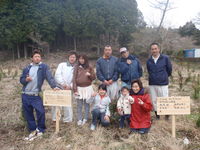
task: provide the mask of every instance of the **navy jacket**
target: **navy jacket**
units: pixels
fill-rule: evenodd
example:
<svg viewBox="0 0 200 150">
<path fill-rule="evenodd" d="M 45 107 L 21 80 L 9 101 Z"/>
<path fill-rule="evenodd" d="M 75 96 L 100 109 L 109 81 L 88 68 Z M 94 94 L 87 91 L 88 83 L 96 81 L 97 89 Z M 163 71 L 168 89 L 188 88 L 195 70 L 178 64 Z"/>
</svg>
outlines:
<svg viewBox="0 0 200 150">
<path fill-rule="evenodd" d="M 106 80 L 112 80 L 114 81 L 118 80 L 118 76 L 117 67 L 116 69 L 117 58 L 113 56 L 112 55 L 109 59 L 105 59 L 102 57 L 101 57 L 97 60 L 96 67 L 96 71 L 97 77 L 100 81 L 104 82 Z"/>
<path fill-rule="evenodd" d="M 51 87 L 51 88 L 55 88 L 56 87 L 56 83 L 50 71 L 49 67 L 45 64 L 41 63 L 39 66 L 37 74 L 38 80 L 38 88 L 40 92 L 41 90 L 41 88 L 45 79 L 46 79 Z M 28 83 L 26 80 L 26 78 L 29 73 L 29 71 L 32 65 L 28 65 L 27 67 L 23 69 L 23 72 L 20 78 L 20 82 L 23 86 L 23 89 L 22 90 L 24 91 L 26 87 L 26 86 Z"/>
<path fill-rule="evenodd" d="M 158 59 L 156 65 L 155 63 L 152 57 L 152 55 L 147 61 L 147 68 L 149 75 L 149 85 L 168 85 L 169 83 L 168 77 L 171 75 L 172 71 L 172 65 L 170 60 L 168 56 L 161 54 L 159 58 Z"/>
<path fill-rule="evenodd" d="M 142 75 L 142 69 L 141 65 L 139 61 L 135 56 L 131 55 L 129 55 L 128 58 L 119 58 L 117 65 L 118 71 L 120 75 L 121 73 L 121 80 L 126 83 L 130 85 L 132 80 L 140 78 Z M 128 63 L 127 65 L 127 59 L 129 59 L 133 62 L 129 65 Z"/>
</svg>

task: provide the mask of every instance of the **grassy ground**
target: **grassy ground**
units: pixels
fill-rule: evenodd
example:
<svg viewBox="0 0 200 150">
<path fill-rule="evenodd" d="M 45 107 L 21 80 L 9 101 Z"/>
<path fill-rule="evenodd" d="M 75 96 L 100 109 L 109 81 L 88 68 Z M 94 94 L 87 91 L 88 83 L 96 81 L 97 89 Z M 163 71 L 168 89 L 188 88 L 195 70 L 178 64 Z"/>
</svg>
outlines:
<svg viewBox="0 0 200 150">
<path fill-rule="evenodd" d="M 82 149 L 85 150 L 100 150 L 105 149 L 122 150 L 127 149 L 134 150 L 200 150 L 200 128 L 197 128 L 195 122 L 199 116 L 200 110 L 199 108 L 200 104 L 200 99 L 192 100 L 191 105 L 192 109 L 191 115 L 180 116 L 176 116 L 176 130 L 177 138 L 175 139 L 171 137 L 171 118 L 169 121 L 165 121 L 163 116 L 159 121 L 155 120 L 153 112 L 152 115 L 153 123 L 150 131 L 148 135 L 129 134 L 129 129 L 118 130 L 118 124 L 113 124 L 108 128 L 98 127 L 96 131 L 90 131 L 89 128 L 90 122 L 82 127 L 77 127 L 76 122 L 65 124 L 61 122 L 61 129 L 59 133 L 55 135 L 55 124 L 51 122 L 51 115 L 50 108 L 46 106 L 46 123 L 47 129 L 42 138 L 29 142 L 23 141 L 23 139 L 28 133 L 21 115 L 21 96 L 20 98 L 21 86 L 18 81 L 22 68 L 29 63 L 29 60 L 19 60 L 14 63 L 8 61 L 2 64 L 1 68 L 5 73 L 0 82 L 0 144 L 1 150 L 65 150 L 69 149 L 78 150 Z M 180 78 L 177 72 L 179 69 L 183 73 L 184 79 L 188 77 L 187 66 L 176 64 L 174 63 L 173 67 L 174 67 L 173 79 L 171 79 L 170 90 L 170 96 L 184 95 L 188 95 L 192 96 L 192 90 L 191 86 L 195 83 L 191 81 L 185 82 L 181 90 L 180 87 Z M 43 61 L 50 65 L 53 70 L 55 70 L 59 62 L 65 61 L 64 53 L 58 53 L 51 56 Z M 185 145 L 183 144 L 183 140 L 186 136 L 189 140 L 191 144 Z M 143 79 L 145 86 L 147 86 L 146 71 Z M 196 69 L 195 71 L 191 71 L 192 74 L 197 74 L 200 69 Z M 76 104 L 74 101 L 74 114 L 76 118 L 75 110 Z M 49 88 L 47 84 L 45 83 L 44 89 Z"/>
</svg>

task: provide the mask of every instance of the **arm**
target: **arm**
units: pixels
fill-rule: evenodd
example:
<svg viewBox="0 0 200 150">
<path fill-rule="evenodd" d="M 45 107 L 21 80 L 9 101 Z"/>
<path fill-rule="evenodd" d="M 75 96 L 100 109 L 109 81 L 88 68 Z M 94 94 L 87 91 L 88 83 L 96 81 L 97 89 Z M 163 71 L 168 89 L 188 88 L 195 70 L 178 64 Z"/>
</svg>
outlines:
<svg viewBox="0 0 200 150">
<path fill-rule="evenodd" d="M 55 75 L 55 79 L 57 83 L 63 86 L 64 85 L 64 81 L 62 75 L 62 66 L 63 65 L 59 64 L 57 69 L 56 70 Z"/>
<path fill-rule="evenodd" d="M 77 86 L 76 81 L 78 69 L 78 65 L 77 64 L 74 68 L 73 75 L 73 81 L 72 79 L 73 85 L 73 91 L 76 92 L 77 92 Z"/>
<path fill-rule="evenodd" d="M 25 84 L 26 86 L 28 82 L 26 81 L 27 73 L 27 68 L 23 69 L 23 72 L 20 78 L 20 83 L 25 86 Z"/>
<path fill-rule="evenodd" d="M 106 110 L 105 115 L 110 117 L 110 112 L 109 105 L 111 101 L 109 97 L 109 102 L 106 108 Z"/>
<path fill-rule="evenodd" d="M 118 68 L 118 62 L 116 62 L 114 66 L 114 73 L 112 79 L 113 81 L 117 81 L 119 77 Z"/>
<path fill-rule="evenodd" d="M 138 67 L 139 77 L 142 77 L 143 73 L 142 67 L 140 62 L 137 58 L 138 63 Z"/>
<path fill-rule="evenodd" d="M 46 65 L 46 69 L 45 76 L 47 77 L 45 77 L 51 87 L 52 88 L 56 88 L 56 83 L 54 77 L 53 77 L 49 67 L 47 66 Z"/>
<path fill-rule="evenodd" d="M 166 59 L 167 59 L 167 63 L 166 68 L 168 75 L 169 76 L 171 76 L 172 70 L 172 65 L 170 60 L 168 56 Z"/>
<path fill-rule="evenodd" d="M 100 65 L 98 60 L 97 62 L 96 65 L 96 71 L 97 77 L 100 81 L 104 82 L 105 80 L 105 79 L 101 71 Z"/>
<path fill-rule="evenodd" d="M 90 103 L 90 104 L 94 102 L 95 101 L 95 97 L 97 96 L 92 96 L 91 98 L 87 99 L 86 98 L 86 103 Z"/>
<path fill-rule="evenodd" d="M 117 109 L 121 109 L 121 97 L 120 97 L 117 102 Z"/>
<path fill-rule="evenodd" d="M 130 104 L 133 104 L 134 102 L 134 98 L 131 96 L 129 96 L 129 100 Z"/>
<path fill-rule="evenodd" d="M 143 103 L 144 102 L 141 106 L 142 107 L 144 111 L 148 112 L 152 110 L 152 105 L 149 94 L 146 94 L 143 99 Z"/>
<path fill-rule="evenodd" d="M 96 79 L 96 76 L 93 68 L 91 66 L 90 68 L 90 73 L 91 75 L 89 77 L 91 80 L 92 81 Z"/>
</svg>

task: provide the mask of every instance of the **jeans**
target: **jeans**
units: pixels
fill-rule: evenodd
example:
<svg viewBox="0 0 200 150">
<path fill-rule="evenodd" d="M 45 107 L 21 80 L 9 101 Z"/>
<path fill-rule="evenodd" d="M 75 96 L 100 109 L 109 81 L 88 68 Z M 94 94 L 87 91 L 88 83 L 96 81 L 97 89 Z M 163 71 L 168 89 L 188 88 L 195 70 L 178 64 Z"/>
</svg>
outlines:
<svg viewBox="0 0 200 150">
<path fill-rule="evenodd" d="M 144 134 L 149 132 L 150 128 L 141 128 L 135 129 L 137 128 L 131 128 L 131 132 L 137 132 L 141 134 Z"/>
<path fill-rule="evenodd" d="M 124 128 L 125 120 L 128 122 L 128 126 L 130 123 L 130 114 L 128 114 L 120 116 L 120 128 Z"/>
<path fill-rule="evenodd" d="M 41 132 L 44 132 L 46 128 L 45 125 L 45 112 L 42 100 L 40 96 L 31 96 L 26 94 L 22 94 L 22 105 L 25 117 L 26 120 L 28 125 L 28 129 L 31 131 L 33 131 L 37 129 Z M 34 115 L 34 110 L 36 111 L 37 123 L 36 125 L 36 123 Z"/>
<path fill-rule="evenodd" d="M 88 120 L 89 113 L 90 107 L 90 106 L 87 102 L 86 104 L 86 100 L 81 99 L 77 99 L 77 119 L 78 121 L 83 119 L 82 116 L 82 109 L 84 104 L 84 119 L 87 120 Z"/>
<path fill-rule="evenodd" d="M 131 89 L 131 85 L 126 83 L 122 81 L 121 86 L 122 87 L 126 87 L 130 89 Z"/>
<path fill-rule="evenodd" d="M 98 109 L 94 109 L 92 112 L 92 124 L 96 126 L 97 125 L 97 121 L 100 120 L 101 125 L 105 127 L 110 125 L 110 122 L 104 119 L 105 115 L 105 111 L 104 113 L 100 112 L 100 110 Z"/>
</svg>

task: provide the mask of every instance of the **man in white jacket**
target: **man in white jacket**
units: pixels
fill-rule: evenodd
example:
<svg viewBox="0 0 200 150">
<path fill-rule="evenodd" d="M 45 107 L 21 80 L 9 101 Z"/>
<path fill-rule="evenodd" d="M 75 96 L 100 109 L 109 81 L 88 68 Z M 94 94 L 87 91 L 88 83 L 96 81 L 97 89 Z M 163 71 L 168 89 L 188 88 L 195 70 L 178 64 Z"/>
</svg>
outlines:
<svg viewBox="0 0 200 150">
<path fill-rule="evenodd" d="M 68 60 L 67 62 L 63 62 L 59 64 L 55 74 L 55 79 L 56 81 L 63 90 L 72 90 L 72 83 L 74 67 L 75 64 L 77 59 L 77 55 L 76 52 L 71 51 L 68 56 Z M 68 122 L 72 122 L 73 118 L 73 112 L 72 107 L 62 107 L 63 111 L 64 111 L 63 120 L 64 123 Z M 56 121 L 56 111 L 55 107 L 52 107 L 52 120 L 55 121 Z"/>
</svg>

